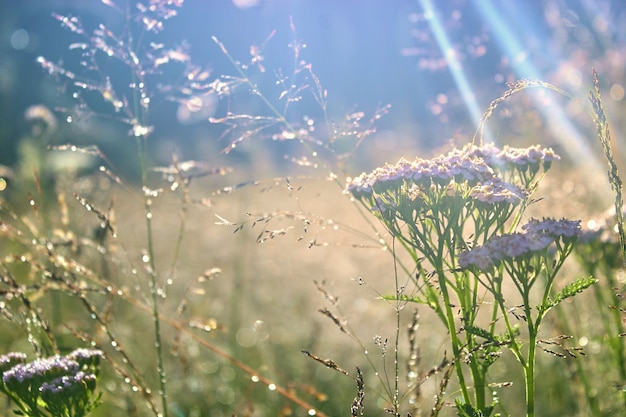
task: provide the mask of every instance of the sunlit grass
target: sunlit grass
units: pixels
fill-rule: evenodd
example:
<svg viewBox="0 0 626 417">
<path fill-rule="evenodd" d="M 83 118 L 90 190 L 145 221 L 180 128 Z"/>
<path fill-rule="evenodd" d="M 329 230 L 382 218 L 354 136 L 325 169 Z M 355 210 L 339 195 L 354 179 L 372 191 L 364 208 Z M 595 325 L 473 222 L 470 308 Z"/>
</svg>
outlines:
<svg viewBox="0 0 626 417">
<path fill-rule="evenodd" d="M 3 335 L 0 352 L 20 351 L 37 358 L 67 353 L 82 345 L 104 352 L 97 384 L 103 403 L 89 415 L 171 416 L 232 415 L 462 415 L 612 415 L 625 404 L 624 303 L 623 245 L 621 184 L 595 72 L 591 81 L 591 111 L 609 167 L 609 179 L 580 171 L 563 141 L 560 162 L 548 145 L 527 132 L 542 131 L 542 123 L 525 125 L 526 102 L 515 100 L 534 89 L 582 101 L 553 83 L 524 79 L 497 93 L 479 122 L 475 137 L 443 148 L 441 156 L 425 151 L 379 169 L 359 164 L 381 118 L 393 109 L 383 104 L 372 115 L 353 109 L 338 118 L 328 112 L 332 97 L 303 55 L 303 43 L 295 38 L 288 48 L 295 64 L 289 71 L 276 69 L 277 84 L 255 84 L 255 75 L 266 72 L 263 43 L 242 60 L 215 36 L 214 41 L 232 66 L 232 75 L 214 75 L 195 65 L 184 47 L 131 42 L 133 31 L 116 34 L 104 26 L 84 28 L 78 17 L 54 15 L 62 25 L 82 40 L 70 48 L 81 52 L 85 70 L 66 68 L 43 57 L 38 60 L 43 69 L 68 89 L 77 106 L 60 109 L 67 122 L 76 123 L 85 117 L 124 124 L 128 135 L 130 167 L 117 167 L 98 146 L 55 141 L 56 118 L 46 107 L 33 108 L 26 116 L 38 126 L 22 143 L 18 169 L 1 171 L 0 196 L 0 310 Z M 194 110 L 208 93 L 227 102 L 228 111 L 211 116 L 210 123 L 224 126 L 214 162 L 180 160 L 175 151 L 161 164 L 152 145 L 151 107 L 159 99 L 170 100 Z M 183 2 L 156 2 L 153 9 L 138 9 L 125 17 L 142 36 L 157 35 Z M 521 146 L 538 143 L 544 147 L 509 147 L 492 160 L 483 134 L 492 123 L 508 138 L 507 122 L 523 133 Z M 481 262 L 469 259 L 492 243 L 518 239 L 545 239 L 541 245 Z M 557 218 L 586 218 L 603 210 L 612 185 L 618 216 L 581 224 L 593 239 L 574 243 L 578 223 Z M 181 84 L 164 85 L 161 70 L 172 62 L 184 69 Z M 132 76 L 112 81 L 103 69 L 108 59 L 117 60 Z M 294 144 L 284 161 L 277 163 L 271 144 Z M 298 107 L 304 102 L 316 104 L 315 118 Z M 8 416 L 16 405 L 3 397 L 2 409 Z M 506 108 L 520 120 L 497 120 Z M 253 101 L 255 111 L 236 111 Z M 242 147 L 250 153 L 231 158 Z M 565 260 L 573 250 L 579 260 Z"/>
</svg>

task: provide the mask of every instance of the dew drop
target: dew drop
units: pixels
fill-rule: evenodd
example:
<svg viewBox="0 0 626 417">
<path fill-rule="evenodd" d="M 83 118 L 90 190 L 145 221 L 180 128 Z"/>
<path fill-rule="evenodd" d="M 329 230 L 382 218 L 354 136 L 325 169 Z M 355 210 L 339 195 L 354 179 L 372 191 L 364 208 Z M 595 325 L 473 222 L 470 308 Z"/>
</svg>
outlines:
<svg viewBox="0 0 626 417">
<path fill-rule="evenodd" d="M 68 123 L 72 123 L 73 121 L 73 120 L 72 116 L 67 116 L 66 121 Z"/>
<path fill-rule="evenodd" d="M 251 378 L 252 381 L 255 382 L 255 383 L 260 381 L 260 378 L 258 376 L 254 375 Z"/>
<path fill-rule="evenodd" d="M 271 383 L 268 385 L 268 389 L 271 391 L 275 391 L 277 387 L 276 386 L 275 384 Z"/>
<path fill-rule="evenodd" d="M 316 414 L 316 410 L 314 409 L 309 409 L 307 413 L 307 414 L 311 416 L 315 416 Z"/>
</svg>

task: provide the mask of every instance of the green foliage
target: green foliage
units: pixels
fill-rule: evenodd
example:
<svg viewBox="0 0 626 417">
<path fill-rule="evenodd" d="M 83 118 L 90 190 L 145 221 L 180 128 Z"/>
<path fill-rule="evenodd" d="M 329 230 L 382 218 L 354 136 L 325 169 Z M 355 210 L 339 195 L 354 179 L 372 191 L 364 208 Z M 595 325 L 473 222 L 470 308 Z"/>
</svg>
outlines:
<svg viewBox="0 0 626 417">
<path fill-rule="evenodd" d="M 553 284 L 573 250 L 589 273 L 614 269 L 625 242 L 620 228 L 620 246 L 598 246 L 597 234 L 586 247 L 578 246 L 579 222 L 546 218 L 522 222 L 542 179 L 559 157 L 550 149 L 537 145 L 525 148 L 497 147 L 481 142 L 484 125 L 499 105 L 511 96 L 534 86 L 564 93 L 549 83 L 525 80 L 516 82 L 487 108 L 473 142 L 433 158 L 401 159 L 349 180 L 346 189 L 335 172 L 375 129 L 374 122 L 390 108 L 380 108 L 368 122 L 359 112 L 346 116 L 347 129 L 329 120 L 326 90 L 301 54 L 303 46 L 298 40 L 290 45 L 295 65 L 292 75 L 281 74 L 279 84 L 285 88 L 275 99 L 254 82 L 256 69 L 263 73 L 261 50 L 255 46 L 250 63 L 241 64 L 216 37 L 215 42 L 234 67 L 235 76 L 220 76 L 209 83 L 209 71 L 191 64 L 185 53 L 156 42 L 145 42 L 146 48 L 134 49 L 133 30 L 146 37 L 163 29 L 149 12 L 155 8 L 169 19 L 183 2 L 159 2 L 125 21 L 134 27 L 121 42 L 105 25 L 88 32 L 77 17 L 55 16 L 59 22 L 85 42 L 71 46 L 84 52 L 83 67 L 98 70 L 75 74 L 44 58 L 37 59 L 46 71 L 68 85 L 78 103 L 76 110 L 87 111 L 86 91 L 101 97 L 107 111 L 90 115 L 111 117 L 126 124 L 137 148 L 133 159 L 140 176 L 139 187 L 118 177 L 105 155 L 96 146 L 51 145 L 49 150 L 29 138 L 21 144 L 24 158 L 46 177 L 22 182 L 24 209 L 0 200 L 1 274 L 0 311 L 15 333 L 2 342 L 27 344 L 41 357 L 61 352 L 75 341 L 106 348 L 111 357 L 108 372 L 99 374 L 99 357 L 73 357 L 88 378 L 79 379 L 76 372 L 47 374 L 26 380 L 8 379 L 0 387 L 23 416 L 83 417 L 101 403 L 101 394 L 96 392 L 96 378 L 103 379 L 107 388 L 102 415 L 126 413 L 133 416 L 210 415 L 289 415 L 296 409 L 320 416 L 346 414 L 350 398 L 324 372 L 336 372 L 358 389 L 351 410 L 354 416 L 363 414 L 367 389 L 375 392 L 391 414 L 399 416 L 405 408 L 415 413 L 426 402 L 419 388 L 429 380 L 439 382 L 432 415 L 438 415 L 454 394 L 459 417 L 488 417 L 506 409 L 492 389 L 492 376 L 522 369 L 526 399 L 506 399 L 513 405 L 523 403 L 528 417 L 536 412 L 535 353 L 546 312 L 599 282 L 596 278 L 581 278 L 554 293 Z M 215 168 L 199 161 L 180 161 L 174 155 L 170 166 L 152 166 L 150 113 L 153 100 L 160 97 L 190 106 L 206 95 L 229 98 L 228 113 L 211 119 L 211 123 L 225 125 L 229 152 L 245 142 L 260 137 L 300 142 L 307 156 L 297 161 L 303 166 L 319 168 L 334 182 L 337 201 L 351 195 L 350 220 L 371 227 L 371 233 L 303 210 L 287 211 L 245 215 L 254 220 L 233 223 L 216 213 L 199 212 L 245 236 L 249 228 L 262 227 L 251 239 L 264 244 L 288 234 L 295 226 L 270 229 L 271 221 L 291 220 L 302 228 L 301 241 L 316 220 L 321 230 L 330 226 L 350 231 L 393 256 L 395 295 L 378 295 L 394 312 L 393 337 L 374 336 L 381 357 L 378 365 L 339 309 L 339 299 L 318 284 L 318 289 L 337 312 L 319 309 L 345 336 L 356 342 L 376 377 L 368 386 L 359 366 L 354 377 L 335 359 L 326 359 L 294 345 L 310 345 L 319 351 L 327 348 L 317 331 L 295 335 L 312 320 L 295 317 L 284 335 L 262 330 L 263 322 L 244 326 L 243 309 L 266 308 L 285 292 L 263 288 L 245 267 L 257 263 L 248 249 L 218 238 L 210 250 L 199 249 L 205 223 L 187 222 L 193 207 L 210 208 L 213 198 L 258 185 L 257 179 L 226 187 L 218 180 L 195 188 L 196 181 L 230 172 L 230 168 Z M 86 180 L 77 173 L 45 169 L 48 150 L 97 159 L 103 166 Z M 621 184 L 613 156 L 596 75 L 591 100 L 618 204 L 621 200 Z M 417 313 L 410 326 L 408 359 L 403 356 L 401 329 L 405 308 L 409 304 L 427 305 L 433 315 L 426 338 L 418 334 Z M 613 297 L 609 344 L 624 376 L 623 309 Z M 320 107 L 326 129 L 313 129 L 315 122 L 293 120 L 294 108 L 307 91 Z M 216 259 L 233 267 L 231 295 L 225 296 L 209 285 L 222 269 L 206 265 Z M 130 73 L 133 82 L 118 92 L 105 73 L 107 59 L 114 59 Z M 170 59 L 185 61 L 183 84 L 169 87 L 157 80 Z M 244 89 L 265 107 L 257 114 L 231 112 L 231 100 Z M 431 349 L 438 343 L 444 359 L 424 372 L 420 348 Z M 113 201 L 119 196 L 140 201 L 139 207 L 124 207 L 116 219 Z M 302 350 L 321 370 L 286 358 Z M 2 375 L 26 361 L 11 357 L 0 364 Z M 139 212 L 141 234 L 124 220 L 132 210 Z M 273 180 L 268 189 L 279 185 L 294 195 L 299 190 L 287 180 Z M 315 274 L 301 258 L 303 277 Z M 401 383 L 402 361 L 407 361 L 406 385 Z M 172 230 L 164 226 L 172 216 L 180 221 Z M 602 248 L 614 249 L 601 266 Z M 184 247 L 185 233 L 194 234 L 192 245 Z M 500 360 L 506 350 L 517 362 Z M 225 316 L 217 320 L 209 316 L 215 309 Z M 307 247 L 327 246 L 312 238 Z M 536 298 L 543 301 L 535 310 L 530 307 Z M 240 210 L 240 201 L 224 210 Z M 343 352 L 345 361 L 359 356 Z M 257 299 L 264 290 L 271 296 Z M 31 176 L 24 168 L 18 176 Z M 329 274 L 339 275 L 333 264 Z"/>
<path fill-rule="evenodd" d="M 456 399 L 456 405 L 459 417 L 487 417 L 491 416 L 491 415 L 494 410 L 495 406 L 492 405 L 484 408 L 485 409 L 478 409 L 474 408 L 471 404 L 464 403 L 460 400 Z"/>
<path fill-rule="evenodd" d="M 543 314 L 566 299 L 572 297 L 590 287 L 599 281 L 593 277 L 581 277 L 575 281 L 566 285 L 551 298 L 547 298 L 542 305 L 536 307 L 542 315 Z"/>
</svg>

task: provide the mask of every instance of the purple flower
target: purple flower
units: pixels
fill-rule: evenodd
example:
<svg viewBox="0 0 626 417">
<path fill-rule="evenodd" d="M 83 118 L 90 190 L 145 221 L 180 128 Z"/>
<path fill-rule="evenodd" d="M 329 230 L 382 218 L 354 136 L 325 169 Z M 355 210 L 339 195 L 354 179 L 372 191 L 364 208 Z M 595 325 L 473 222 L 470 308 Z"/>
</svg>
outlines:
<svg viewBox="0 0 626 417">
<path fill-rule="evenodd" d="M 11 352 L 4 355 L 0 356 L 0 376 L 7 370 L 20 363 L 25 363 L 27 358 L 26 354 L 19 352 Z"/>
<path fill-rule="evenodd" d="M 506 146 L 500 149 L 491 144 L 486 144 L 479 146 L 470 144 L 465 146 L 460 152 L 465 154 L 483 159 L 490 167 L 504 167 L 507 165 L 521 167 L 529 165 L 535 165 L 538 167 L 540 163 L 543 163 L 544 169 L 548 169 L 552 161 L 561 159 L 551 148 L 543 148 L 537 144 L 527 148 L 517 148 Z"/>
<path fill-rule="evenodd" d="M 576 238 L 581 232 L 580 220 L 570 220 L 564 219 L 556 220 L 549 218 L 545 218 L 542 220 L 532 219 L 525 225 L 521 228 L 531 233 L 538 234 L 543 233 L 551 236 L 565 238 Z"/>
<path fill-rule="evenodd" d="M 79 364 L 75 361 L 58 355 L 49 358 L 39 359 L 29 363 L 16 365 L 12 368 L 4 373 L 2 377 L 4 383 L 8 385 L 11 384 L 20 383 L 40 378 L 44 380 L 48 380 L 53 379 L 59 376 L 77 372 L 79 369 Z"/>
<path fill-rule="evenodd" d="M 580 232 L 580 222 L 563 219 L 559 220 L 549 219 L 540 220 L 532 219 L 521 228 L 525 232 L 499 235 L 491 238 L 482 246 L 477 246 L 467 251 L 462 252 L 459 256 L 459 264 L 462 269 L 476 269 L 486 272 L 499 265 L 504 260 L 528 256 L 534 253 L 543 251 L 561 238 L 570 240 L 577 237 Z"/>
<path fill-rule="evenodd" d="M 57 394 L 63 392 L 70 392 L 79 388 L 87 388 L 91 390 L 90 386 L 95 388 L 96 376 L 93 374 L 80 371 L 75 374 L 61 376 L 49 382 L 44 382 L 38 390 L 43 393 Z"/>
<path fill-rule="evenodd" d="M 429 160 L 417 158 L 413 161 L 409 161 L 403 158 L 393 165 L 387 164 L 374 170 L 370 173 L 364 173 L 348 181 L 345 191 L 357 197 L 383 191 L 389 187 L 395 187 L 403 180 L 410 183 L 418 183 L 429 186 L 431 182 L 446 185 L 452 180 L 461 181 L 469 181 L 475 183 L 492 179 L 494 174 L 491 168 L 481 159 L 456 153 L 451 153 L 447 155 L 441 155 Z"/>
<path fill-rule="evenodd" d="M 479 201 L 491 204 L 502 202 L 506 202 L 512 204 L 516 204 L 522 202 L 527 196 L 527 192 L 512 184 L 506 182 L 499 178 L 496 177 L 486 181 L 475 186 L 470 193 L 470 196 Z"/>
</svg>

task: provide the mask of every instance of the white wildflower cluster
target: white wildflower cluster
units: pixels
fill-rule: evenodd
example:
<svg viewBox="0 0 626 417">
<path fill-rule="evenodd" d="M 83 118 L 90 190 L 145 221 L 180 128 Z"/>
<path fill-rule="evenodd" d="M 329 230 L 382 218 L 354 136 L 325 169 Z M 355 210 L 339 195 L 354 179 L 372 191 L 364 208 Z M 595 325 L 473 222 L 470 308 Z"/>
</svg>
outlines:
<svg viewBox="0 0 626 417">
<path fill-rule="evenodd" d="M 469 145 L 428 160 L 419 158 L 412 161 L 403 158 L 394 164 L 387 164 L 368 173 L 364 173 L 348 181 L 345 192 L 353 195 L 356 199 L 368 199 L 375 211 L 381 212 L 385 210 L 378 196 L 386 194 L 394 196 L 407 190 L 424 190 L 438 192 L 452 183 L 463 184 L 469 192 L 469 198 L 488 204 L 504 202 L 515 205 L 526 198 L 528 194 L 525 188 L 529 185 L 540 165 L 546 170 L 552 161 L 560 158 L 551 149 L 534 146 L 527 148 L 514 148 L 506 146 L 500 149 L 491 144 L 481 146 Z M 521 179 L 521 185 L 510 182 L 500 175 L 506 166 L 514 167 L 513 171 L 517 172 L 517 176 L 512 178 Z M 388 202 L 393 199 L 383 199 Z"/>
<path fill-rule="evenodd" d="M 525 232 L 499 235 L 493 237 L 484 244 L 463 252 L 459 256 L 459 267 L 466 269 L 476 269 L 486 272 L 499 265 L 502 261 L 531 255 L 544 250 L 552 244 L 561 240 L 569 242 L 577 238 L 581 232 L 580 221 L 545 219 L 541 220 L 532 219 L 521 228 Z"/>
<path fill-rule="evenodd" d="M 443 184 L 447 184 L 454 179 L 476 182 L 484 181 L 495 177 L 492 169 L 480 159 L 461 155 L 443 155 L 429 160 L 417 158 L 412 162 L 402 158 L 395 164 L 386 164 L 382 167 L 377 168 L 370 173 L 363 173 L 349 182 L 345 191 L 356 196 L 370 195 L 374 192 L 381 192 L 399 182 L 403 181 L 420 184 L 428 184 L 432 181 Z"/>
<path fill-rule="evenodd" d="M 560 160 L 560 156 L 555 153 L 551 148 L 544 148 L 538 145 L 534 145 L 526 148 L 517 148 L 506 145 L 501 149 L 496 147 L 492 144 L 487 144 L 479 146 L 470 144 L 456 152 L 473 157 L 481 158 L 486 164 L 493 168 L 498 167 L 502 167 L 506 165 L 520 167 L 530 167 L 534 166 L 538 168 L 541 163 L 545 171 L 548 169 L 553 161 Z"/>
<path fill-rule="evenodd" d="M 528 196 L 528 192 L 512 184 L 508 183 L 497 177 L 486 181 L 473 187 L 470 193 L 471 197 L 479 201 L 490 204 L 505 202 L 513 204 L 517 204 L 523 200 Z"/>
<path fill-rule="evenodd" d="M 20 409 L 19 414 L 32 417 L 41 416 L 84 416 L 99 404 L 99 396 L 95 392 L 100 359 L 104 356 L 101 351 L 92 349 L 77 349 L 66 356 L 57 355 L 47 358 L 40 358 L 26 363 L 26 354 L 15 352 L 0 356 L 0 391 L 8 395 Z"/>
</svg>

